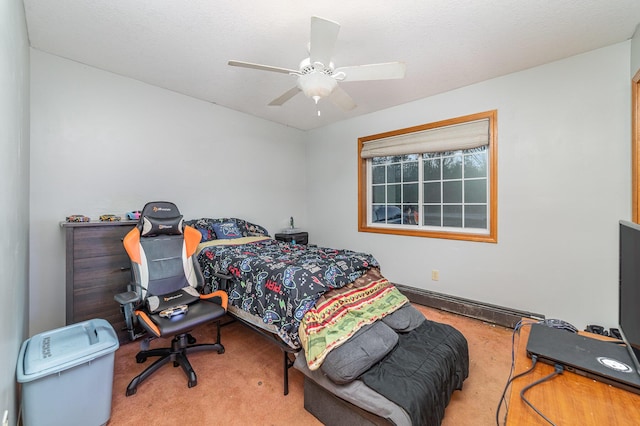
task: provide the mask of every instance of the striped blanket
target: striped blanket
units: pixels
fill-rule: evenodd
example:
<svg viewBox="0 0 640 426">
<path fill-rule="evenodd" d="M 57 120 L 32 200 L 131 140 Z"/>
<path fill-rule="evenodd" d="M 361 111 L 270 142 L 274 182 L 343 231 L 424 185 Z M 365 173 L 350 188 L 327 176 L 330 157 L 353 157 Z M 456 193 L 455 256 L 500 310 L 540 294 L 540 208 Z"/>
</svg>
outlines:
<svg viewBox="0 0 640 426">
<path fill-rule="evenodd" d="M 377 268 L 373 268 L 364 275 L 346 286 L 326 293 L 316 301 L 315 306 L 306 312 L 299 328 L 299 337 L 305 352 L 308 366 L 310 370 L 318 369 L 329 352 L 333 349 L 343 344 L 361 328 L 395 311 L 409 301 L 398 289 L 382 276 Z"/>
</svg>

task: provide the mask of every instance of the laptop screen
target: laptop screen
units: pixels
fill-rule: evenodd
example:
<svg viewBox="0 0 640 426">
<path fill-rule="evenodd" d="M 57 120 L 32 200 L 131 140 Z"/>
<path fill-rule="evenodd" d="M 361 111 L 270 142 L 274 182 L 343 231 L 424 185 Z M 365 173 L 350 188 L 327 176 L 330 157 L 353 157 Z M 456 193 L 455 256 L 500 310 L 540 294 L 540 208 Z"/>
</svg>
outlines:
<svg viewBox="0 0 640 426">
<path fill-rule="evenodd" d="M 635 365 L 636 371 L 640 371 L 640 251 L 640 226 L 634 223 L 626 221 L 619 221 L 619 328 L 632 360 Z"/>
</svg>

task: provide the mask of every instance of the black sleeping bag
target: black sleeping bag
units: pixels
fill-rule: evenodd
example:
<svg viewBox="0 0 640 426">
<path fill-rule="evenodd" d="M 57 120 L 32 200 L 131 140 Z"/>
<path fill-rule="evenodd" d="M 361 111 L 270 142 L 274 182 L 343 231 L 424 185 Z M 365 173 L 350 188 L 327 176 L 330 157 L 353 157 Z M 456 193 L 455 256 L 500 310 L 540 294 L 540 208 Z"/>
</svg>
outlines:
<svg viewBox="0 0 640 426">
<path fill-rule="evenodd" d="M 360 378 L 368 386 L 405 409 L 411 418 L 413 426 L 424 425 L 440 425 L 444 416 L 444 409 L 448 404 L 453 391 L 461 389 L 463 382 L 468 376 L 469 362 L 467 341 L 459 331 L 448 325 L 426 320 L 417 328 L 408 333 L 399 333 L 398 345 L 383 359 L 364 373 Z"/>
</svg>

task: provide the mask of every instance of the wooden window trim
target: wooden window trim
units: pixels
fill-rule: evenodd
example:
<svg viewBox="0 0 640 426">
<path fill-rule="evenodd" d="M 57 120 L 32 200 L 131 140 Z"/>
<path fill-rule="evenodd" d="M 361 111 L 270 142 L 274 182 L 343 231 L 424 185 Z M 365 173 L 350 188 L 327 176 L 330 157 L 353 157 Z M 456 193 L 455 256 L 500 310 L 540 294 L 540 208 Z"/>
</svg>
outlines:
<svg viewBox="0 0 640 426">
<path fill-rule="evenodd" d="M 497 177 L 497 110 L 484 112 L 431 123 L 358 138 L 358 232 L 364 232 L 445 239 L 462 240 L 480 242 L 497 243 L 497 210 L 498 200 Z M 490 183 L 490 207 L 489 230 L 488 234 L 480 234 L 460 232 L 429 231 L 425 230 L 387 228 L 369 226 L 367 222 L 367 207 L 368 203 L 367 196 L 368 192 L 367 183 L 367 160 L 360 157 L 364 142 L 384 138 L 441 127 L 488 118 L 490 134 L 489 139 L 488 159 L 490 167 L 489 179 Z"/>
</svg>

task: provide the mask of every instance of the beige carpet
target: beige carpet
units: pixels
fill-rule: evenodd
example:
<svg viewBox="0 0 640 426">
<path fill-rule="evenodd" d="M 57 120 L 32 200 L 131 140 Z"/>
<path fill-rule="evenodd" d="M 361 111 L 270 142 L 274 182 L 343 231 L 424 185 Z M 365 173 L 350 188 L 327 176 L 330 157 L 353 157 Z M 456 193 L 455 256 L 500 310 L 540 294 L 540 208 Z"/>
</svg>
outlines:
<svg viewBox="0 0 640 426">
<path fill-rule="evenodd" d="M 116 351 L 115 358 L 112 409 L 109 425 L 317 425 L 322 424 L 303 408 L 303 375 L 294 368 L 289 369 L 289 395 L 283 396 L 283 353 L 276 345 L 237 322 L 222 327 L 222 341 L 226 353 L 202 352 L 190 355 L 189 359 L 198 377 L 198 385 L 188 389 L 186 377 L 181 368 L 173 368 L 171 362 L 140 385 L 135 395 L 126 398 L 125 391 L 129 381 L 156 358 L 151 358 L 142 364 L 136 364 L 135 355 L 140 348 L 137 342 L 123 345 Z M 512 330 L 421 306 L 415 305 L 431 320 L 449 324 L 461 331 L 468 340 L 470 355 L 470 373 L 462 391 L 455 391 L 445 413 L 444 426 L 478 426 L 495 424 L 495 412 L 508 375 L 511 361 L 511 338 Z M 204 326 L 192 333 L 201 343 L 214 341 L 214 326 Z M 152 343 L 152 347 L 170 346 L 169 341 L 157 340 Z"/>
</svg>

